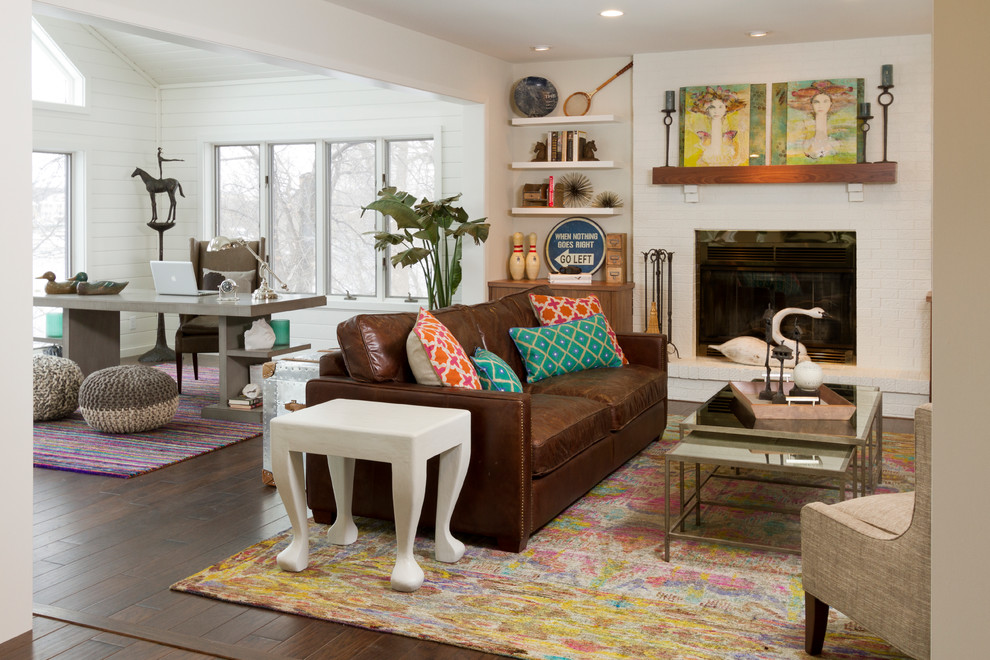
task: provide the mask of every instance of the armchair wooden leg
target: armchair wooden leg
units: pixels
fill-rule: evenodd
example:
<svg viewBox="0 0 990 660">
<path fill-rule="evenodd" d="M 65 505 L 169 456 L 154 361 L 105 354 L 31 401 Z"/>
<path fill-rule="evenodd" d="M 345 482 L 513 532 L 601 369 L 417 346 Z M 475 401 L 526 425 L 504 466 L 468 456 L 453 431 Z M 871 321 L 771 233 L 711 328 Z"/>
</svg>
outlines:
<svg viewBox="0 0 990 660">
<path fill-rule="evenodd" d="M 194 375 L 194 379 L 198 381 L 198 356 L 197 352 L 192 354 L 192 359 Z"/>
<path fill-rule="evenodd" d="M 828 621 L 829 606 L 806 591 L 805 596 L 806 623 L 805 650 L 809 655 L 816 656 L 821 654 Z"/>
<path fill-rule="evenodd" d="M 175 351 L 176 374 L 177 390 L 179 394 L 181 394 L 182 386 L 182 353 L 178 351 Z"/>
</svg>

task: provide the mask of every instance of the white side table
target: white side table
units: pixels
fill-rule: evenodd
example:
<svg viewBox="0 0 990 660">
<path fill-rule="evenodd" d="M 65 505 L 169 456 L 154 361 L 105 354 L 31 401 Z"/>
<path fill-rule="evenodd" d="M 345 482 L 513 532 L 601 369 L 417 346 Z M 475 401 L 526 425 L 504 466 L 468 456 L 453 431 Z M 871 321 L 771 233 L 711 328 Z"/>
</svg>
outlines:
<svg viewBox="0 0 990 660">
<path fill-rule="evenodd" d="M 449 533 L 451 515 L 465 477 L 470 456 L 470 411 L 357 400 L 336 399 L 271 420 L 272 467 L 278 490 L 292 525 L 293 540 L 276 558 L 282 570 L 297 572 L 308 567 L 309 551 L 302 452 L 327 455 L 338 516 L 326 534 L 331 544 L 346 545 L 353 543 L 358 534 L 351 511 L 355 459 L 382 461 L 392 464 L 392 485 L 397 545 L 396 562 L 391 575 L 391 587 L 398 591 L 410 592 L 420 588 L 425 575 L 413 556 L 413 544 L 424 498 L 427 459 L 440 454 L 436 523 L 435 556 L 438 561 L 454 563 L 464 555 L 464 545 Z"/>
</svg>

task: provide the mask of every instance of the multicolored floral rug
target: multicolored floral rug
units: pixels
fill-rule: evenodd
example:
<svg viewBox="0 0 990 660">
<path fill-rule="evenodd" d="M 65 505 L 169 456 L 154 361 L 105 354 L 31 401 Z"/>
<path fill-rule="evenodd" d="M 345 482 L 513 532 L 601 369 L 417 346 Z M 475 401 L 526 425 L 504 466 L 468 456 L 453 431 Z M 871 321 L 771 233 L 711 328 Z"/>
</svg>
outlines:
<svg viewBox="0 0 990 660">
<path fill-rule="evenodd" d="M 191 369 L 183 381 L 183 392 L 180 396 L 178 410 L 171 422 L 157 429 L 134 434 L 109 434 L 98 431 L 87 424 L 78 410 L 63 420 L 34 423 L 34 467 L 61 470 L 113 477 L 128 478 L 162 468 L 230 445 L 259 435 L 262 431 L 261 424 L 202 419 L 200 412 L 203 407 L 216 402 L 219 376 L 217 368 L 200 367 L 198 380 L 193 380 Z M 174 378 L 175 368 L 171 363 L 157 366 Z"/>
<path fill-rule="evenodd" d="M 415 553 L 427 579 L 416 593 L 398 593 L 388 587 L 394 559 L 394 529 L 391 523 L 359 518 L 360 537 L 352 546 L 332 546 L 325 539 L 326 526 L 310 523 L 311 567 L 297 574 L 280 571 L 274 558 L 289 542 L 289 533 L 277 535 L 172 586 L 175 590 L 514 657 L 551 659 L 652 658 L 702 659 L 803 658 L 804 604 L 799 556 L 690 541 L 674 541 L 670 563 L 663 562 L 663 450 L 676 444 L 676 417 L 672 417 L 662 441 L 652 445 L 532 537 L 524 553 L 503 553 L 469 537 L 467 555 L 454 565 L 434 561 L 432 537 L 417 537 Z M 763 542 L 799 544 L 798 517 L 710 507 L 703 518 L 704 534 L 723 534 Z M 900 658 L 902 654 L 833 610 L 823 658 Z M 835 500 L 836 492 L 720 479 L 705 496 L 799 506 L 814 499 Z M 885 483 L 878 491 L 910 490 L 913 473 L 913 436 L 887 433 L 884 448 Z"/>
</svg>

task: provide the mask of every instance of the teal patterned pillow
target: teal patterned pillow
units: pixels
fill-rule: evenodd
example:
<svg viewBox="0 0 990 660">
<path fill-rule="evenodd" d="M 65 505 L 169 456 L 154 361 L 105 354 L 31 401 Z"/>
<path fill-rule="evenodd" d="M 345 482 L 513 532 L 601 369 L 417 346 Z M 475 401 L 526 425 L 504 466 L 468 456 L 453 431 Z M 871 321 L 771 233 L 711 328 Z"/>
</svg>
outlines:
<svg viewBox="0 0 990 660">
<path fill-rule="evenodd" d="M 479 347 L 470 359 L 475 367 L 484 390 L 507 392 L 523 392 L 522 385 L 518 377 L 509 365 L 497 355 Z"/>
<path fill-rule="evenodd" d="M 548 326 L 529 328 L 510 328 L 509 333 L 521 354 L 526 367 L 528 382 L 532 383 L 554 375 L 601 367 L 619 367 L 623 363 L 608 335 L 605 318 L 601 313 L 586 318 Z"/>
</svg>

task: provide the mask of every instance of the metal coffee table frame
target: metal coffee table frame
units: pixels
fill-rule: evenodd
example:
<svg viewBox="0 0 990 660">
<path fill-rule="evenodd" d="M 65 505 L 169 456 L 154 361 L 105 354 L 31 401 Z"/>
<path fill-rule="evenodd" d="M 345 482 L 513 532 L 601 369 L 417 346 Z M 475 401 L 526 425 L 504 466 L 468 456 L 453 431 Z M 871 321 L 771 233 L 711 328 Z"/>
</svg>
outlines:
<svg viewBox="0 0 990 660">
<path fill-rule="evenodd" d="M 840 501 L 845 499 L 846 486 L 852 464 L 852 493 L 854 497 L 858 490 L 856 462 L 857 452 L 855 446 L 846 444 L 825 444 L 776 439 L 749 441 L 728 435 L 694 431 L 664 456 L 665 523 L 664 561 L 669 561 L 671 539 L 675 538 L 717 543 L 755 549 L 781 551 L 800 555 L 797 549 L 684 533 L 684 522 L 691 512 L 695 512 L 695 525 L 701 526 L 701 507 L 705 505 L 799 514 L 800 509 L 738 503 L 728 504 L 702 498 L 702 489 L 712 478 L 724 478 L 813 488 L 837 490 Z M 774 473 L 810 477 L 825 477 L 836 480 L 835 486 L 739 474 L 738 467 Z M 671 520 L 670 499 L 671 472 L 670 466 L 673 461 L 679 464 L 680 511 L 677 519 Z M 695 465 L 694 493 L 685 500 L 685 462 Z M 818 465 L 787 463 L 786 455 L 814 455 L 819 461 Z M 714 466 L 712 470 L 702 478 L 701 464 Z M 738 468 L 734 474 L 720 474 L 720 468 Z"/>
<path fill-rule="evenodd" d="M 831 445 L 850 445 L 856 447 L 857 455 L 853 469 L 859 469 L 858 481 L 861 495 L 873 494 L 877 485 L 882 484 L 882 455 L 883 447 L 882 406 L 883 392 L 872 386 L 826 384 L 856 405 L 856 412 L 848 422 L 805 420 L 747 420 L 744 409 L 735 400 L 731 387 L 727 384 L 696 411 L 687 416 L 679 425 L 679 438 L 682 442 L 686 434 L 698 431 L 720 434 L 750 441 L 772 439 Z"/>
</svg>

